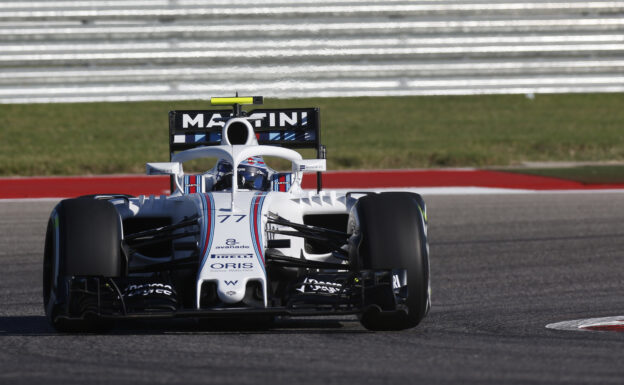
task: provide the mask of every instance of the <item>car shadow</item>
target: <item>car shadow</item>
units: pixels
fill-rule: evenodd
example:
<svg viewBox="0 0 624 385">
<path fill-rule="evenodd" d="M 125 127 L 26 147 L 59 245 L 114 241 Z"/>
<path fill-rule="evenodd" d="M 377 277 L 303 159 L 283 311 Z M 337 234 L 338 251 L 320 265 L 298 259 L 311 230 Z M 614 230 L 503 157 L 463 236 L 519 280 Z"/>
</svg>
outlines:
<svg viewBox="0 0 624 385">
<path fill-rule="evenodd" d="M 57 333 L 49 324 L 45 316 L 0 316 L 0 338 L 6 336 L 26 336 L 49 335 L 53 335 Z"/>
<path fill-rule="evenodd" d="M 195 319 L 147 320 L 129 320 L 117 321 L 114 328 L 108 331 L 88 334 L 111 335 L 154 335 L 177 334 L 328 334 L 348 334 L 371 333 L 366 330 L 354 319 L 290 318 L 280 318 L 269 324 L 229 320 L 219 320 L 208 322 L 200 322 Z M 79 335 L 84 333 L 60 333 L 51 328 L 45 316 L 0 316 L 0 338 L 10 336 L 64 336 Z"/>
</svg>

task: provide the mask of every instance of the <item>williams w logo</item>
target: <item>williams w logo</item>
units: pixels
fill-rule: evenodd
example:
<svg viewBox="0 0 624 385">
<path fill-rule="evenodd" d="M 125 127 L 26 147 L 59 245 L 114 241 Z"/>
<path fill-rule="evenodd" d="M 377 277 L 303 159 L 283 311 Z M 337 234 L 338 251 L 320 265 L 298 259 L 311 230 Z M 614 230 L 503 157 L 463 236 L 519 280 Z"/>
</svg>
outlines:
<svg viewBox="0 0 624 385">
<path fill-rule="evenodd" d="M 228 286 L 233 286 L 237 284 L 238 282 L 238 280 L 232 281 L 224 280 L 224 283 Z"/>
</svg>

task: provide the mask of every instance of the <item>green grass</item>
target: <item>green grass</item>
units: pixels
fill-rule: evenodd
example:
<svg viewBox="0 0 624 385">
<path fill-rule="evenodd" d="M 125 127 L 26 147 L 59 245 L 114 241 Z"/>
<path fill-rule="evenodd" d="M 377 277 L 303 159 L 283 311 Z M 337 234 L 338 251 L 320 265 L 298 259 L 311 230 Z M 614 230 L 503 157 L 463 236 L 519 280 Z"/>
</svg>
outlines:
<svg viewBox="0 0 624 385">
<path fill-rule="evenodd" d="M 317 106 L 321 108 L 323 142 L 328 146 L 328 169 L 355 169 L 507 166 L 526 161 L 591 161 L 624 160 L 624 94 L 570 94 L 566 95 L 538 95 L 532 100 L 520 95 L 482 96 L 409 97 L 266 100 L 266 108 Z M 5 105 L 0 105 L 0 175 L 65 175 L 84 174 L 143 173 L 145 161 L 168 161 L 168 111 L 174 109 L 193 109 L 210 108 L 205 101 L 166 102 Z"/>
<path fill-rule="evenodd" d="M 576 181 L 587 184 L 624 184 L 624 165 L 605 165 L 603 166 L 587 166 L 559 168 L 528 168 L 504 170 L 518 173 L 558 178 Z"/>
</svg>

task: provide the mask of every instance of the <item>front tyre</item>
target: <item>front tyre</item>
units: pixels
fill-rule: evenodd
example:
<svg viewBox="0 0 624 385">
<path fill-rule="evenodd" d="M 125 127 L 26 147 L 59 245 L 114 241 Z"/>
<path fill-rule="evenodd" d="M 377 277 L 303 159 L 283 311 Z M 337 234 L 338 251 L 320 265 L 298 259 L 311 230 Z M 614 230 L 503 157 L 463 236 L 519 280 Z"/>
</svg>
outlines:
<svg viewBox="0 0 624 385">
<path fill-rule="evenodd" d="M 82 312 L 86 305 L 83 298 L 72 296 L 70 292 L 70 284 L 72 277 L 92 277 L 103 278 L 120 276 L 123 264 L 121 248 L 121 225 L 119 216 L 114 206 L 107 201 L 84 198 L 62 200 L 55 208 L 49 218 L 46 234 L 43 269 L 43 302 L 47 319 L 56 330 L 62 332 L 93 332 L 110 328 L 111 324 L 98 318 L 93 312 Z"/>
<path fill-rule="evenodd" d="M 429 287 L 429 262 L 426 221 L 426 209 L 423 199 L 417 194 L 405 192 L 389 192 L 385 193 L 367 195 L 359 199 L 352 209 L 349 222 L 349 230 L 351 234 L 349 252 L 351 265 L 362 271 L 388 271 L 392 273 L 393 285 L 368 294 L 375 301 L 384 300 L 386 304 L 371 307 L 360 316 L 360 323 L 369 330 L 401 330 L 414 327 L 419 324 L 428 312 L 430 306 Z M 388 297 L 394 301 L 394 310 L 388 311 Z M 402 272 L 402 282 L 399 289 L 394 283 L 399 282 L 398 271 Z"/>
</svg>

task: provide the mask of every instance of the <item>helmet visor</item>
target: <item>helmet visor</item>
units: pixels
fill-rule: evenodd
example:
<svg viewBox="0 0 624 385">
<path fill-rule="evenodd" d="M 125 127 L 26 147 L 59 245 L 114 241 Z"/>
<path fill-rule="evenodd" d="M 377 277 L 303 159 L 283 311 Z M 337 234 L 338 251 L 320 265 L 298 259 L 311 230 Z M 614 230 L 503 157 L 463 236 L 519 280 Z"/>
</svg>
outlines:
<svg viewBox="0 0 624 385">
<path fill-rule="evenodd" d="M 242 165 L 240 165 L 237 170 L 238 176 L 238 188 L 240 189 L 259 190 L 263 191 L 268 189 L 269 184 L 268 171 L 264 168 Z"/>
</svg>

